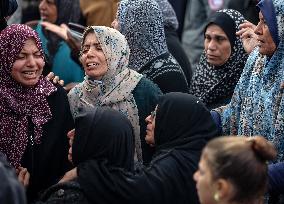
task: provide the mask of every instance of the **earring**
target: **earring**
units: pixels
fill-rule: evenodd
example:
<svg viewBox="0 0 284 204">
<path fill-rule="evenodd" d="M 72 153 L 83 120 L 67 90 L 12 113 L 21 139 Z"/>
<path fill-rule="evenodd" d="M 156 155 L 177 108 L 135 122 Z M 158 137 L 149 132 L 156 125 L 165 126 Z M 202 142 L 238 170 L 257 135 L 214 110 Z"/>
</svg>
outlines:
<svg viewBox="0 0 284 204">
<path fill-rule="evenodd" d="M 219 202 L 219 195 L 220 194 L 216 193 L 214 195 L 214 200 L 217 202 Z"/>
</svg>

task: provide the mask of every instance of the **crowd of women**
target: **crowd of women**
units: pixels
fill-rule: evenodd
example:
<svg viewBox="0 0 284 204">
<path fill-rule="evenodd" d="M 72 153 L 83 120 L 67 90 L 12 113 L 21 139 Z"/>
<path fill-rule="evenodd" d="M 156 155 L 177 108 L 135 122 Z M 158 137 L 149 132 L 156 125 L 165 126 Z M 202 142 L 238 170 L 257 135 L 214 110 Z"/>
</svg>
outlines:
<svg viewBox="0 0 284 204">
<path fill-rule="evenodd" d="M 0 203 L 35 203 L 40 204 L 63 203 L 187 203 L 195 204 L 232 203 L 240 204 L 255 203 L 283 203 L 284 153 L 284 101 L 283 97 L 284 81 L 284 2 L 280 0 L 262 0 L 256 5 L 259 9 L 259 23 L 255 25 L 245 20 L 240 12 L 230 9 L 219 10 L 211 16 L 204 30 L 204 50 L 194 73 L 176 34 L 178 22 L 173 9 L 167 0 L 120 0 L 111 26 L 88 25 L 76 40 L 67 24 L 71 22 L 86 26 L 86 18 L 80 11 L 79 1 L 41 0 L 39 6 L 41 20 L 34 23 L 5 25 L 6 18 L 16 7 L 1 12 L 3 22 L 0 37 L 0 124 L 0 178 L 6 183 L 0 187 Z M 69 85 L 64 87 L 58 83 L 58 78 L 45 76 L 51 70 Z"/>
</svg>

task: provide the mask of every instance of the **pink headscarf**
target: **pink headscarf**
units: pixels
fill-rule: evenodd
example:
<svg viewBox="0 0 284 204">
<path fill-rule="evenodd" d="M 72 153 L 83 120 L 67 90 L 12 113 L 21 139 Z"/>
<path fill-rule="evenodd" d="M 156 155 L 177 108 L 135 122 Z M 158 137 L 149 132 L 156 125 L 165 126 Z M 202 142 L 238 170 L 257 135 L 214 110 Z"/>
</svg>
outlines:
<svg viewBox="0 0 284 204">
<path fill-rule="evenodd" d="M 52 116 L 47 99 L 47 97 L 56 91 L 56 87 L 42 76 L 40 78 L 37 84 L 33 87 L 28 88 L 23 86 L 12 78 L 11 73 L 12 67 L 27 40 L 32 37 L 35 40 L 36 44 L 40 51 L 43 59 L 44 56 L 39 38 L 36 32 L 26 25 L 21 25 L 15 24 L 10 26 L 9 26 L 1 32 L 0 37 L 0 107 L 0 151 L 6 154 L 11 164 L 16 168 L 20 166 L 20 162 L 28 143 L 28 138 L 32 133 L 35 143 L 39 144 L 42 133 L 42 127 Z M 33 126 L 33 132 L 29 134 L 29 125 Z M 31 125 L 27 122 L 32 121 Z"/>
</svg>

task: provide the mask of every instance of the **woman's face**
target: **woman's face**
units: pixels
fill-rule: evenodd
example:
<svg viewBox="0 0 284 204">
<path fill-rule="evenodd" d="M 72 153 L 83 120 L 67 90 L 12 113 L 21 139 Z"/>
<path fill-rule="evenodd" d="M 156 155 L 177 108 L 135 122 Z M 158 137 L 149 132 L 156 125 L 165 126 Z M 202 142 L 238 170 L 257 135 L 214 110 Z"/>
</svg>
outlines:
<svg viewBox="0 0 284 204">
<path fill-rule="evenodd" d="M 229 40 L 227 36 L 223 30 L 218 26 L 214 24 L 212 24 L 207 27 L 205 34 L 205 37 L 204 44 L 207 60 L 208 63 L 216 66 L 220 66 L 226 63 L 228 60 L 231 54 L 231 45 Z"/>
<path fill-rule="evenodd" d="M 14 80 L 15 80 L 21 84 L 26 87 L 31 87 L 36 85 L 42 73 L 44 65 L 45 64 L 40 51 L 37 46 L 34 39 L 30 38 L 25 42 L 24 46 L 13 65 L 12 69 L 11 74 Z"/>
<path fill-rule="evenodd" d="M 257 36 L 258 44 L 259 48 L 259 52 L 264 55 L 271 56 L 272 56 L 276 49 L 276 45 L 271 35 L 267 24 L 261 12 L 259 12 L 259 18 L 260 20 L 254 31 Z"/>
<path fill-rule="evenodd" d="M 211 172 L 208 166 L 205 158 L 203 153 L 199 163 L 199 167 L 197 171 L 194 173 L 193 177 L 196 182 L 196 186 L 199 198 L 200 203 L 203 204 L 213 204 L 217 202 L 215 201 L 214 200 L 214 192 L 212 179 Z"/>
<path fill-rule="evenodd" d="M 52 23 L 55 23 L 57 19 L 58 16 L 57 7 L 55 3 L 55 0 L 40 0 L 39 8 L 40 14 L 42 20 L 45 21 Z"/>
<path fill-rule="evenodd" d="M 156 106 L 155 110 L 151 112 L 151 113 L 148 117 L 147 116 L 145 120 L 147 124 L 146 132 L 146 136 L 145 139 L 146 143 L 150 145 L 150 146 L 154 146 L 155 144 L 154 134 L 155 126 L 156 113 L 157 109 L 158 106 Z"/>
<path fill-rule="evenodd" d="M 108 68 L 106 58 L 101 47 L 101 45 L 98 41 L 96 37 L 95 33 L 90 33 L 86 36 L 82 49 L 81 62 L 87 75 L 97 80 L 101 80 L 103 76 L 107 73 Z"/>
</svg>

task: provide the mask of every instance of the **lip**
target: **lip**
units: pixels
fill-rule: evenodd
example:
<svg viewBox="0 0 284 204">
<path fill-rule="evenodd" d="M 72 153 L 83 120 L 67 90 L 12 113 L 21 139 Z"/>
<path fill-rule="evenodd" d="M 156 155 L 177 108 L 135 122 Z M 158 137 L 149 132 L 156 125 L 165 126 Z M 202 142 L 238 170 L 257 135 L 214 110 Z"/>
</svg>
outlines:
<svg viewBox="0 0 284 204">
<path fill-rule="evenodd" d="M 208 54 L 207 53 L 207 58 L 210 59 L 215 59 L 219 57 L 214 55 Z"/>
</svg>

